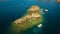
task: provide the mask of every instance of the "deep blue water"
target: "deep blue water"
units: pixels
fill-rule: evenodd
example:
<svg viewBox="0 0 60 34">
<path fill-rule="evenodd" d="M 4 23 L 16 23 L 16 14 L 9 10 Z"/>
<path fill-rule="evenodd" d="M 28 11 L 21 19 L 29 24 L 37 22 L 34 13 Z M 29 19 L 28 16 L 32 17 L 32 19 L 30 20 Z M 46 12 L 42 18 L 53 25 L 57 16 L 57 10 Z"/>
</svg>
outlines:
<svg viewBox="0 0 60 34">
<path fill-rule="evenodd" d="M 45 21 L 46 27 L 45 25 L 44 30 L 45 34 L 60 34 L 60 4 L 59 6 L 60 3 L 57 3 L 56 0 L 49 0 L 48 2 L 45 0 L 29 0 L 31 1 L 25 0 L 8 0 L 6 1 L 0 1 L 0 31 L 1 33 L 0 34 L 5 34 L 5 33 L 9 26 L 12 21 L 14 21 L 14 20 L 19 18 L 25 14 L 27 9 L 31 7 L 33 5 L 37 5 L 44 9 L 48 9 L 49 10 L 47 14 L 46 12 L 44 15 L 45 20 L 46 18 L 46 23 Z"/>
</svg>

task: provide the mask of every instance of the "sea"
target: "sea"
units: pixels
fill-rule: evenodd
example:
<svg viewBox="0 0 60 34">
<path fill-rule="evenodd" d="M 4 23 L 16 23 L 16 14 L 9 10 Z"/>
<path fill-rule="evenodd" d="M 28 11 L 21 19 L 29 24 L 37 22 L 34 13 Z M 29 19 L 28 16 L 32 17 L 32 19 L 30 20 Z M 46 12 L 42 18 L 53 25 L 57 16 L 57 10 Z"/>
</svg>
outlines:
<svg viewBox="0 0 60 34">
<path fill-rule="evenodd" d="M 44 26 L 42 31 L 44 32 L 40 33 L 41 31 L 40 32 L 36 31 L 38 32 L 33 34 L 60 34 L 60 2 L 56 2 L 56 0 L 0 0 L 0 34 L 6 34 L 7 31 L 12 22 L 17 19 L 22 17 L 31 6 L 35 5 L 39 6 L 39 7 L 44 9 L 48 9 L 48 12 L 44 12 L 45 14 L 44 13 L 45 22 L 45 26 Z M 30 32 L 27 33 L 32 34 Z M 37 28 L 36 30 L 38 30 Z M 32 31 L 32 30 L 31 29 L 31 31 Z"/>
</svg>

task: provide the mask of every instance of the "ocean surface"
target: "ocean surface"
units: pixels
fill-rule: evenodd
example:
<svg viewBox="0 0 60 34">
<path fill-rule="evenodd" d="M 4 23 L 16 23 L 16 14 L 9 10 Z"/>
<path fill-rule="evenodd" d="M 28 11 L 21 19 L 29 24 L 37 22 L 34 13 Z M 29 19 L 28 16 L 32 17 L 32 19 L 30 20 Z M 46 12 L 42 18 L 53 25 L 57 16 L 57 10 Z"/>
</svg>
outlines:
<svg viewBox="0 0 60 34">
<path fill-rule="evenodd" d="M 41 7 L 39 8 L 48 9 L 48 12 L 44 14 L 44 18 L 47 19 L 45 21 L 45 25 L 43 29 L 44 32 L 42 33 L 47 34 L 60 34 L 60 3 L 57 3 L 56 0 L 47 0 L 49 1 L 45 0 L 1 0 L 0 3 L 0 34 L 6 34 L 7 31 L 9 27 L 10 24 L 11 26 L 11 22 L 19 18 L 25 14 L 27 10 L 28 9 L 33 5 L 37 5 Z"/>
</svg>

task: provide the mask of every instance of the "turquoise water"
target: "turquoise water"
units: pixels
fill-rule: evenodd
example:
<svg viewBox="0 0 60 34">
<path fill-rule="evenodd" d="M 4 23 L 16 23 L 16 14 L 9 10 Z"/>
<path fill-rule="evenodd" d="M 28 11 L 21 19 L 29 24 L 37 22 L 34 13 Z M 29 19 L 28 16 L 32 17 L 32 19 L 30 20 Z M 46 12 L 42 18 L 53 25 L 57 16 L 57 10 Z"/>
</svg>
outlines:
<svg viewBox="0 0 60 34">
<path fill-rule="evenodd" d="M 12 21 L 14 21 L 14 20 L 19 18 L 25 14 L 27 9 L 31 7 L 33 5 L 37 5 L 44 9 L 48 9 L 49 11 L 49 12 L 44 14 L 44 18 L 46 19 L 45 25 L 46 24 L 43 29 L 43 33 L 46 34 L 44 33 L 49 34 L 54 34 L 59 33 L 60 27 L 59 28 L 60 24 L 60 4 L 59 6 L 60 3 L 56 3 L 56 1 L 54 0 L 49 0 L 47 3 L 46 0 L 32 0 L 34 1 L 30 0 L 31 1 L 25 0 L 8 0 L 6 1 L 0 1 L 0 31 L 1 33 L 0 34 L 5 34 L 8 28 Z M 39 33 L 41 31 L 37 32 Z M 37 29 L 36 30 L 40 30 L 38 29 Z"/>
</svg>

